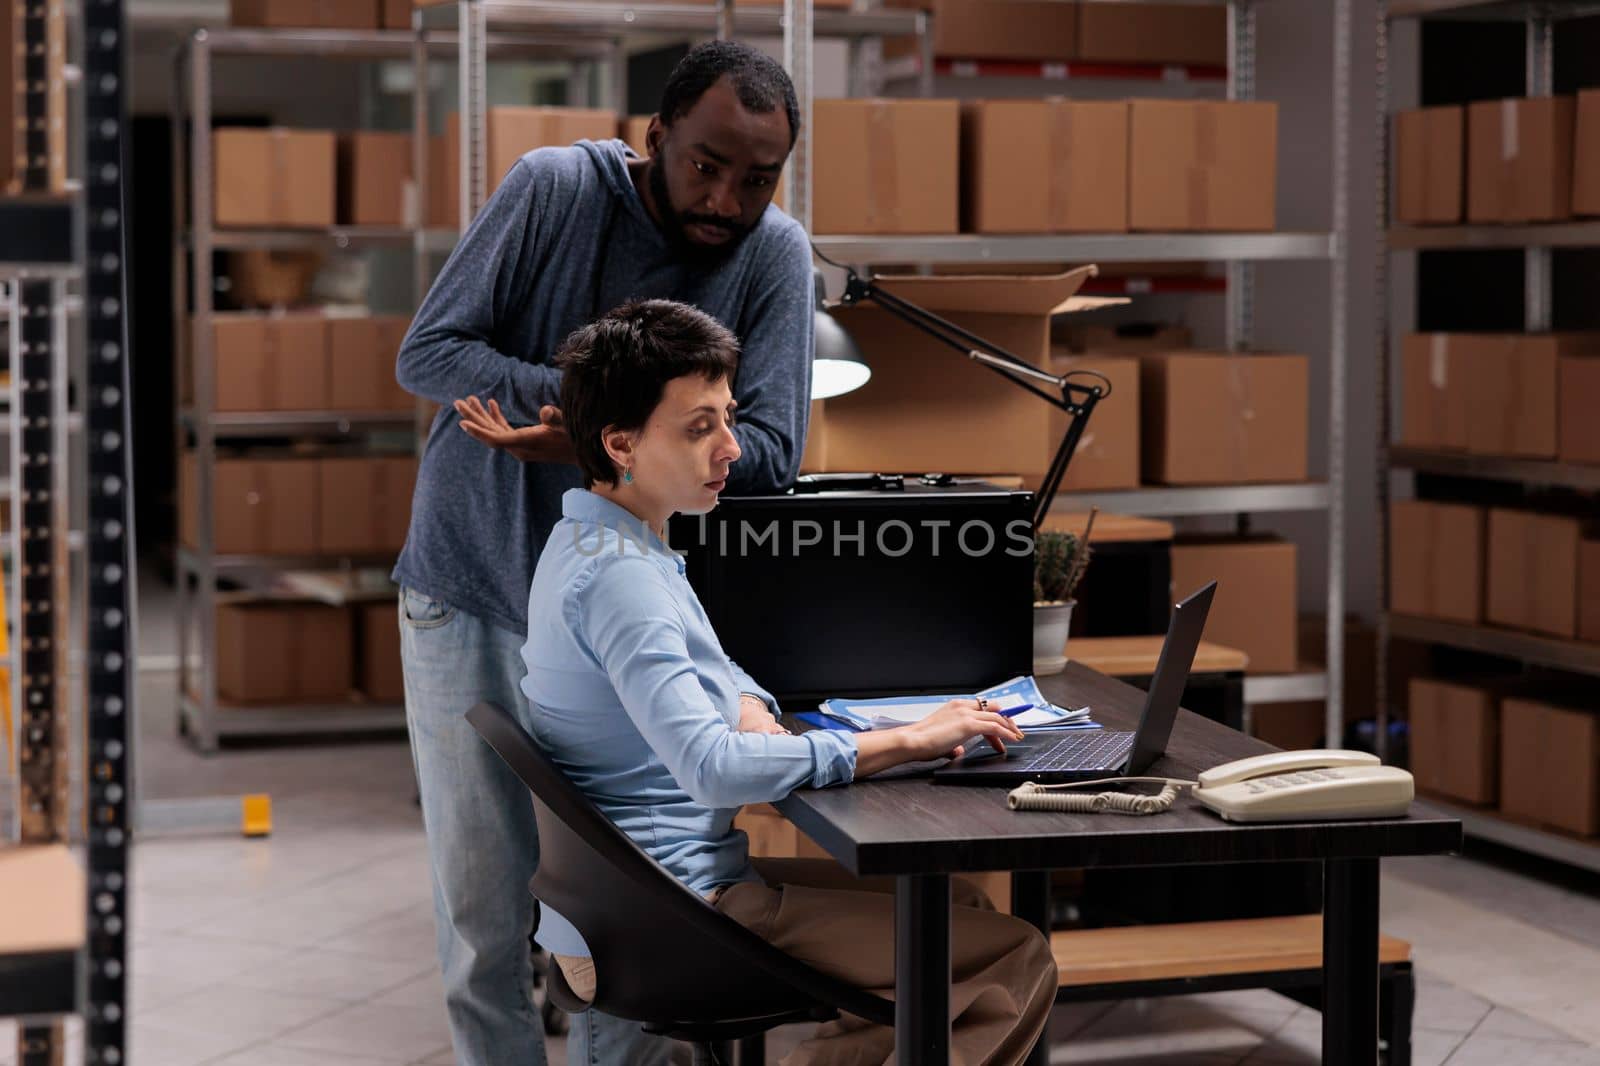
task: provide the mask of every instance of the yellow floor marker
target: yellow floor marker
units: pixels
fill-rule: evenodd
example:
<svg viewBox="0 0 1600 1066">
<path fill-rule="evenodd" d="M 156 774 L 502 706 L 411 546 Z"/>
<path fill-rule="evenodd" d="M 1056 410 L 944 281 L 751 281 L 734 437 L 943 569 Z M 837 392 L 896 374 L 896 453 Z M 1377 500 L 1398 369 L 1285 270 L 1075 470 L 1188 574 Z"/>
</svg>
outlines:
<svg viewBox="0 0 1600 1066">
<path fill-rule="evenodd" d="M 272 830 L 271 802 L 269 794 L 246 794 L 241 797 L 241 830 L 245 837 L 269 836 Z"/>
</svg>

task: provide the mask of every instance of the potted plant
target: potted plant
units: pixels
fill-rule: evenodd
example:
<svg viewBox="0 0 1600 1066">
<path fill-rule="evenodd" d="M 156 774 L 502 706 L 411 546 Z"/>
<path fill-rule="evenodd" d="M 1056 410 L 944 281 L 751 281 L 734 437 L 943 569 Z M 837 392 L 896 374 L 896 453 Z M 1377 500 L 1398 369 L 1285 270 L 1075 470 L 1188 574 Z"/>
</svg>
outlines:
<svg viewBox="0 0 1600 1066">
<path fill-rule="evenodd" d="M 1035 547 L 1033 669 L 1036 676 L 1060 673 L 1067 661 L 1064 652 L 1067 643 L 1072 611 L 1075 601 L 1072 596 L 1087 567 L 1091 553 L 1087 539 L 1094 523 L 1092 513 L 1083 537 L 1066 531 L 1042 530 L 1035 535 Z"/>
</svg>

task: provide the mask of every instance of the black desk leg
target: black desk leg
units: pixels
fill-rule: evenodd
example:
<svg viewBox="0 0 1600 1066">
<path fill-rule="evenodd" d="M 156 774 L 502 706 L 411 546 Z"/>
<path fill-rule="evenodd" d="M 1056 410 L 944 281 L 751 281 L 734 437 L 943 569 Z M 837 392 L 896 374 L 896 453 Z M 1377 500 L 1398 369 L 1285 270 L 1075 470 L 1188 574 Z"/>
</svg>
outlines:
<svg viewBox="0 0 1600 1066">
<path fill-rule="evenodd" d="M 1050 872 L 1046 870 L 1028 870 L 1012 872 L 1012 914 L 1039 929 L 1048 940 L 1050 933 Z M 1049 1023 L 1024 1062 L 1025 1066 L 1045 1066 L 1049 1061 Z"/>
<path fill-rule="evenodd" d="M 947 874 L 898 876 L 896 886 L 895 926 L 896 964 L 896 1009 L 895 1018 L 897 1061 L 905 1066 L 943 1066 L 949 1062 L 951 957 L 950 882 Z"/>
<path fill-rule="evenodd" d="M 1323 941 L 1324 963 L 1322 1051 L 1326 1066 L 1376 1066 L 1378 1050 L 1378 921 L 1379 899 L 1378 859 L 1372 858 L 1325 861 L 1324 922 Z"/>
</svg>

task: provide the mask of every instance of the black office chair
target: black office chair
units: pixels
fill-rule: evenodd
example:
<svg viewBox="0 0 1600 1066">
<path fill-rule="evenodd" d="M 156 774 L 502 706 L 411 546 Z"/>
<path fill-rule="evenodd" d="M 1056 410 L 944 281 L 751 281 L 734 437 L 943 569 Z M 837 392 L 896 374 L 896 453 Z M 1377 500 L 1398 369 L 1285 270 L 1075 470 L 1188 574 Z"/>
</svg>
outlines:
<svg viewBox="0 0 1600 1066">
<path fill-rule="evenodd" d="M 566 984 L 558 965 L 548 967 L 549 999 L 571 1014 L 593 1007 L 611 1015 L 644 1023 L 645 1031 L 694 1044 L 696 1066 L 728 1063 L 728 1045 L 741 1042 L 741 1058 L 761 1048 L 765 1032 L 784 1023 L 833 1020 L 841 1011 L 877 1024 L 894 1025 L 893 1002 L 825 975 L 777 949 L 718 911 L 645 854 L 572 784 L 507 710 L 484 702 L 468 711 L 467 720 L 531 790 L 539 834 L 540 860 L 531 887 L 534 895 L 577 927 L 593 955 L 597 984 L 592 1004 L 579 999 Z"/>
</svg>

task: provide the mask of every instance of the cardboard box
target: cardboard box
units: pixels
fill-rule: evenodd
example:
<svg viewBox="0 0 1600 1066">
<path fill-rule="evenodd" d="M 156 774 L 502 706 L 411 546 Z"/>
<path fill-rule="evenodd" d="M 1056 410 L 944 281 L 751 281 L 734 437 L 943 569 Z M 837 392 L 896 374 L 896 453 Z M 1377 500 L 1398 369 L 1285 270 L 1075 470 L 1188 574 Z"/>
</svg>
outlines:
<svg viewBox="0 0 1600 1066">
<path fill-rule="evenodd" d="M 212 502 L 214 545 L 216 554 L 311 554 L 317 551 L 318 505 L 319 501 L 317 464 L 311 460 L 220 458 L 216 459 Z M 193 452 L 184 454 L 180 468 L 180 537 L 184 546 L 199 547 L 198 469 Z"/>
<path fill-rule="evenodd" d="M 342 702 L 350 698 L 353 673 L 352 625 L 349 609 L 319 604 L 240 600 L 219 603 L 216 610 L 217 680 L 219 698 L 228 703 L 283 703 Z"/>
<path fill-rule="evenodd" d="M 934 53 L 941 58 L 967 59 L 1066 60 L 1077 57 L 1077 4 L 1054 0 L 887 0 L 886 6 L 931 10 Z M 885 55 L 905 54 L 915 49 L 912 41 L 894 41 L 885 43 Z"/>
<path fill-rule="evenodd" d="M 1572 96 L 1481 101 L 1467 105 L 1467 218 L 1469 222 L 1508 222 L 1553 221 L 1570 217 L 1572 205 L 1575 104 Z"/>
<path fill-rule="evenodd" d="M 1072 354 L 1117 355 L 1141 355 L 1185 350 L 1192 346 L 1192 333 L 1186 326 L 1150 323 L 1095 324 L 1062 320 L 1053 323 L 1053 337 Z"/>
<path fill-rule="evenodd" d="M 1111 394 L 1097 403 L 1061 485 L 1061 491 L 1138 488 L 1140 468 L 1140 421 L 1139 362 L 1131 357 L 1054 355 L 1051 360 L 1051 371 L 1059 375 L 1075 371 L 1093 371 L 1105 376 L 1110 382 Z M 1066 413 L 1057 411 L 1047 435 L 1047 458 L 1052 456 L 1067 428 Z M 1094 384 L 1093 379 L 1080 379 L 1086 384 Z"/>
<path fill-rule="evenodd" d="M 1412 679 L 1408 695 L 1410 768 L 1418 790 L 1476 804 L 1492 805 L 1497 802 L 1499 767 L 1499 716 L 1496 696 L 1486 689 L 1434 679 Z"/>
<path fill-rule="evenodd" d="M 332 132 L 282 129 L 221 128 L 214 131 L 213 205 L 215 226 L 229 227 L 326 228 L 335 224 L 336 138 Z"/>
<path fill-rule="evenodd" d="M 1079 101 L 1053 98 L 1032 100 L 978 100 L 961 105 L 963 227 L 967 232 L 992 233 L 1082 232 L 1122 232 L 1127 230 L 1127 180 L 1128 104 L 1114 101 Z"/>
<path fill-rule="evenodd" d="M 1596 335 L 1568 335 L 1569 347 L 1560 353 L 1558 365 L 1558 412 L 1557 456 L 1562 462 L 1600 464 L 1600 420 L 1595 417 L 1600 409 L 1600 357 L 1600 351 L 1592 351 L 1581 354 L 1572 349 L 1578 345 L 1587 346 Z"/>
<path fill-rule="evenodd" d="M 359 688 L 367 699 L 376 703 L 403 704 L 405 700 L 397 606 L 394 599 L 364 604 L 359 607 L 360 647 Z"/>
<path fill-rule="evenodd" d="M 1485 335 L 1481 343 L 1482 354 L 1474 358 L 1469 379 L 1469 451 L 1479 454 L 1548 459 L 1556 456 L 1559 444 L 1558 417 L 1561 410 L 1573 411 L 1572 428 L 1575 444 L 1581 441 L 1594 409 L 1581 406 L 1581 395 L 1558 400 L 1561 361 L 1564 357 L 1600 355 L 1600 333 L 1574 333 Z"/>
<path fill-rule="evenodd" d="M 821 99 L 813 104 L 813 230 L 820 234 L 955 234 L 959 224 L 959 103 L 953 100 Z"/>
<path fill-rule="evenodd" d="M 408 0 L 379 0 L 381 27 L 387 29 L 412 30 L 412 13 L 415 5 Z"/>
<path fill-rule="evenodd" d="M 1390 509 L 1390 609 L 1395 613 L 1475 624 L 1483 621 L 1486 514 L 1481 507 L 1419 500 L 1393 500 Z"/>
<path fill-rule="evenodd" d="M 648 158 L 649 154 L 647 142 L 648 128 L 653 116 L 649 115 L 640 116 L 622 116 L 618 121 L 618 136 L 641 158 Z"/>
<path fill-rule="evenodd" d="M 1056 410 L 1006 379 L 970 361 L 876 307 L 860 306 L 836 313 L 874 369 L 871 380 L 859 390 L 827 400 L 827 460 L 830 470 L 1043 475 L 1058 439 L 1050 436 Z M 1017 277 L 897 276 L 878 277 L 882 287 L 941 315 L 1045 370 L 1050 360 L 1049 327 L 1051 313 L 1094 307 L 1102 302 L 1074 295 L 1094 269 L 1086 267 L 1062 275 Z"/>
<path fill-rule="evenodd" d="M 1600 215 L 1600 89 L 1585 89 L 1577 94 L 1576 104 L 1572 210 L 1575 215 L 1589 216 Z"/>
<path fill-rule="evenodd" d="M 1304 481 L 1307 477 L 1308 360 L 1304 356 L 1288 354 L 1245 354 L 1182 352 L 1146 356 L 1141 359 L 1142 467 L 1145 481 L 1168 484 L 1216 484 Z"/>
<path fill-rule="evenodd" d="M 1324 747 L 1325 719 L 1324 704 L 1320 702 L 1303 701 L 1289 703 L 1252 705 L 1250 735 L 1285 751 L 1319 749 Z"/>
<path fill-rule="evenodd" d="M 320 504 L 318 516 L 318 547 L 323 553 L 375 554 L 400 551 L 406 541 L 418 460 L 410 456 L 320 459 Z"/>
<path fill-rule="evenodd" d="M 1271 102 L 1249 101 L 1214 102 L 1163 100 L 1132 100 L 1130 107 L 1129 176 L 1129 229 L 1136 231 L 1271 231 L 1276 225 L 1277 105 Z"/>
<path fill-rule="evenodd" d="M 1578 519 L 1536 512 L 1495 508 L 1489 511 L 1488 532 L 1486 613 L 1489 623 L 1567 638 L 1576 636 L 1578 560 L 1581 525 Z"/>
<path fill-rule="evenodd" d="M 415 222 L 418 209 L 416 184 L 413 178 L 412 137 L 406 133 L 359 131 L 342 135 L 339 140 L 339 217 L 342 223 L 358 226 L 410 226 Z"/>
<path fill-rule="evenodd" d="M 1501 810 L 1509 815 L 1583 835 L 1600 833 L 1600 718 L 1590 711 L 1568 709 L 1525 699 L 1505 699 L 1501 706 Z"/>
<path fill-rule="evenodd" d="M 229 290 L 233 303 L 242 308 L 288 308 L 304 304 L 309 300 L 312 284 L 323 262 L 323 255 L 317 251 L 278 249 L 250 249 L 233 251 L 227 254 Z"/>
<path fill-rule="evenodd" d="M 350 318 L 332 318 L 328 320 L 328 398 L 331 409 L 352 411 L 409 411 L 414 409 L 417 400 L 399 385 L 396 374 L 397 354 L 411 320 L 403 316 L 365 316 Z"/>
<path fill-rule="evenodd" d="M 1401 349 L 1402 381 L 1400 443 L 1406 446 L 1441 451 L 1466 451 L 1469 445 L 1470 425 L 1470 390 L 1479 354 L 1495 341 L 1479 334 L 1414 333 L 1404 336 Z"/>
<path fill-rule="evenodd" d="M 230 0 L 230 21 L 233 26 L 260 28 L 373 29 L 382 26 L 382 0 Z M 409 12 L 404 27 L 410 27 Z"/>
<path fill-rule="evenodd" d="M 1395 219 L 1400 222 L 1414 224 L 1452 224 L 1461 222 L 1463 207 L 1465 123 L 1465 109 L 1458 105 L 1400 111 L 1395 116 Z"/>
<path fill-rule="evenodd" d="M 1221 7 L 1178 4 L 1118 4 L 1084 3 L 1079 5 L 1076 60 L 1083 62 L 1176 64 L 1225 68 L 1227 64 L 1227 10 Z"/>
<path fill-rule="evenodd" d="M 329 321 L 320 314 L 297 313 L 278 316 L 249 312 L 213 316 L 214 409 L 219 412 L 256 411 L 315 411 L 329 407 Z"/>
<path fill-rule="evenodd" d="M 608 140 L 616 137 L 617 119 L 613 111 L 599 109 L 531 106 L 491 107 L 485 117 L 487 176 L 486 195 L 491 195 L 523 154 L 541 147 L 567 147 L 580 140 Z M 444 132 L 430 143 L 429 202 L 429 225 L 454 227 L 459 224 L 458 212 L 460 172 L 460 114 L 454 111 L 446 116 Z"/>
<path fill-rule="evenodd" d="M 1586 540 L 1580 541 L 1579 552 L 1578 622 L 1577 633 L 1579 640 L 1600 642 L 1600 541 Z"/>
<path fill-rule="evenodd" d="M 1185 596 L 1214 579 L 1219 583 L 1204 633 L 1205 640 L 1241 650 L 1248 656 L 1250 674 L 1287 673 L 1298 668 L 1296 621 L 1298 616 L 1296 564 L 1297 552 L 1295 544 L 1270 536 L 1235 537 L 1223 536 L 1182 537 L 1172 545 L 1171 561 L 1174 596 Z"/>
</svg>

